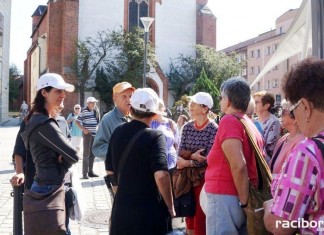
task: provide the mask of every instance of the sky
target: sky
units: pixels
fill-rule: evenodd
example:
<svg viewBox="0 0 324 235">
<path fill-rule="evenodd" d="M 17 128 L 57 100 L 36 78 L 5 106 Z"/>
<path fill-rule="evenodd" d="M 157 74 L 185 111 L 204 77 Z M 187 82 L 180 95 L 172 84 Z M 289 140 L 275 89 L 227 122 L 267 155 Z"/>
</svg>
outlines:
<svg viewBox="0 0 324 235">
<path fill-rule="evenodd" d="M 217 18 L 216 30 L 217 36 L 217 51 L 244 41 L 275 28 L 275 20 L 281 15 L 290 9 L 295 9 L 300 7 L 302 0 L 216 0 L 209 0 L 208 6 Z M 23 74 L 23 63 L 26 57 L 27 51 L 31 44 L 32 22 L 31 16 L 39 5 L 47 5 L 48 0 L 12 0 L 11 19 L 10 52 L 10 64 L 15 64 Z M 167 1 L 177 1 L 175 0 L 164 0 Z M 113 0 L 117 2 L 122 0 Z"/>
</svg>

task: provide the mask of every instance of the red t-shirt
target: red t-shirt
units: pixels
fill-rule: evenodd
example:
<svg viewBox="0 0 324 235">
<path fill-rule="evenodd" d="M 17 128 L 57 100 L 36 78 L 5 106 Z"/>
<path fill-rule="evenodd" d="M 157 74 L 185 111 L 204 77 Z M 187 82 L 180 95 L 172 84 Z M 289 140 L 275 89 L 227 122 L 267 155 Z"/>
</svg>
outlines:
<svg viewBox="0 0 324 235">
<path fill-rule="evenodd" d="M 238 195 L 233 179 L 229 164 L 222 150 L 222 144 L 224 140 L 232 138 L 239 139 L 242 143 L 243 151 L 247 166 L 249 178 L 254 185 L 257 185 L 257 178 L 256 161 L 252 147 L 249 142 L 247 133 L 245 131 L 242 123 L 237 118 L 232 115 L 224 115 L 219 124 L 219 128 L 212 147 L 207 157 L 207 162 L 208 166 L 205 175 L 205 189 L 208 193 L 228 195 Z M 261 135 L 251 120 L 245 115 L 243 117 L 246 121 L 255 139 L 261 150 L 263 150 L 263 140 Z"/>
</svg>

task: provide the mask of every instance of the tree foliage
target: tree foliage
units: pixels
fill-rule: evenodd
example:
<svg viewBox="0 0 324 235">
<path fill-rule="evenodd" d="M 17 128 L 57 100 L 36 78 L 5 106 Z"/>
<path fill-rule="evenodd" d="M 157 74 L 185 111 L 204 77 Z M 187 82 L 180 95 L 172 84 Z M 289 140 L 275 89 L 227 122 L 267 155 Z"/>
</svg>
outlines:
<svg viewBox="0 0 324 235">
<path fill-rule="evenodd" d="M 11 104 L 10 106 L 18 99 L 19 95 L 19 89 L 20 83 L 18 79 L 20 75 L 20 71 L 19 70 L 15 64 L 13 64 L 9 66 L 9 104 Z"/>
<path fill-rule="evenodd" d="M 240 72 L 242 68 L 244 62 L 238 63 L 235 55 L 229 56 L 221 52 L 218 52 L 213 48 L 201 45 L 195 45 L 196 53 L 196 58 L 189 56 L 180 55 L 177 59 L 171 61 L 170 67 L 170 71 L 167 75 L 169 78 L 170 85 L 169 89 L 173 92 L 175 100 L 177 100 L 182 96 L 188 93 L 199 77 L 203 67 L 207 76 L 215 85 L 218 90 L 222 82 L 230 77 L 237 76 Z"/>
<path fill-rule="evenodd" d="M 142 86 L 144 54 L 144 45 L 143 30 L 140 28 L 134 28 L 131 32 L 120 30 L 110 32 L 110 37 L 112 45 L 114 49 L 114 53 L 111 53 L 104 61 L 104 65 L 100 68 L 98 68 L 96 75 L 96 80 L 95 90 L 99 93 L 101 98 L 109 108 L 113 106 L 112 98 L 112 87 L 117 83 L 123 81 L 130 82 L 135 87 L 140 87 Z M 156 60 L 153 46 L 148 43 L 147 52 L 147 60 L 148 62 L 147 67 L 149 72 L 150 66 L 156 66 Z"/>
<path fill-rule="evenodd" d="M 197 93 L 198 92 L 206 92 L 210 94 L 212 96 L 214 104 L 212 110 L 219 110 L 219 98 L 218 100 L 219 94 L 219 90 L 213 82 L 208 78 L 204 68 L 203 68 L 201 72 L 200 76 L 197 80 L 190 93 L 190 95 L 193 95 Z"/>
<path fill-rule="evenodd" d="M 91 87 L 92 84 L 88 84 L 91 77 L 95 72 L 102 64 L 103 60 L 105 59 L 107 55 L 111 54 L 114 48 L 112 43 L 110 31 L 99 31 L 95 38 L 88 37 L 85 41 L 80 40 L 77 44 L 77 52 L 74 61 L 74 69 L 76 73 L 77 79 L 77 86 L 79 90 L 80 94 L 80 103 L 83 104 L 84 102 L 84 95 L 87 85 Z"/>
</svg>

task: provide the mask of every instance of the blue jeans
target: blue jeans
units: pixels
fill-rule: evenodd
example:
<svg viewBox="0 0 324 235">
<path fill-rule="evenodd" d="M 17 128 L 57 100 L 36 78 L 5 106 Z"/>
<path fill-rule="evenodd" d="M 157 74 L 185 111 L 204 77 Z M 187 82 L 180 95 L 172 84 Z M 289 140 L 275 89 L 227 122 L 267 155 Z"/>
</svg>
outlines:
<svg viewBox="0 0 324 235">
<path fill-rule="evenodd" d="M 40 185 L 38 182 L 34 181 L 31 187 L 31 191 L 43 194 L 45 194 L 49 192 L 54 188 L 58 186 L 56 185 Z M 68 208 L 64 208 L 66 209 L 66 235 L 71 235 L 71 233 L 69 227 L 69 213 Z"/>
<path fill-rule="evenodd" d="M 207 197 L 206 227 L 206 235 L 247 235 L 246 216 L 243 210 L 239 205 L 239 200 L 237 196 L 206 193 Z"/>
</svg>

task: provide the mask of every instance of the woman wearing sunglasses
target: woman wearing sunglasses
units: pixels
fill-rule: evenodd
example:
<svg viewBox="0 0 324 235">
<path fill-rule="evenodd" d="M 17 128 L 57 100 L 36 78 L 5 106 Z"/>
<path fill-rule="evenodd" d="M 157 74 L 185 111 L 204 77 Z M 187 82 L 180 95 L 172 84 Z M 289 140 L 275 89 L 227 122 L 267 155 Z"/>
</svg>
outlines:
<svg viewBox="0 0 324 235">
<path fill-rule="evenodd" d="M 267 229 L 274 234 L 293 234 L 297 231 L 301 234 L 323 234 L 324 224 L 324 208 L 323 204 L 324 198 L 324 106 L 324 60 L 307 59 L 302 62 L 285 75 L 283 90 L 286 98 L 293 104 L 290 108 L 301 131 L 307 138 L 296 145 L 294 149 L 289 155 L 282 168 L 276 181 L 272 181 L 275 188 L 273 192 L 273 199 L 264 203 L 265 214 L 264 221 Z"/>
<path fill-rule="evenodd" d="M 278 141 L 276 145 L 271 159 L 269 163 L 270 169 L 273 174 L 274 179 L 276 174 L 280 173 L 283 164 L 287 158 L 290 153 L 294 148 L 301 140 L 305 139 L 305 136 L 301 132 L 298 126 L 294 116 L 288 109 L 292 106 L 290 102 L 283 100 L 282 104 L 281 117 L 281 127 L 289 132 L 281 137 Z"/>
</svg>

